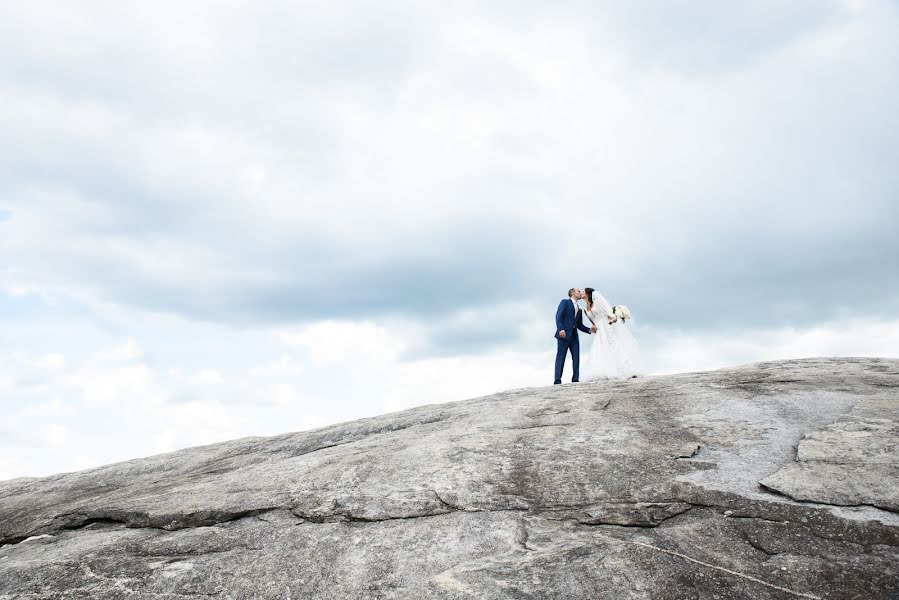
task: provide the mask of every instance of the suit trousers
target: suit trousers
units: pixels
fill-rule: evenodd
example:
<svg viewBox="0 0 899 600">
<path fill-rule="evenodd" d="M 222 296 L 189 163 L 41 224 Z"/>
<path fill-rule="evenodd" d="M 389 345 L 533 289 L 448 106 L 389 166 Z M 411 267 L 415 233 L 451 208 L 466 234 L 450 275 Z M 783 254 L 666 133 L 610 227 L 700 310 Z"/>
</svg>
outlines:
<svg viewBox="0 0 899 600">
<path fill-rule="evenodd" d="M 570 351 L 572 359 L 573 375 L 572 382 L 579 382 L 579 336 L 577 330 L 573 330 L 571 337 L 561 338 L 557 337 L 557 352 L 555 364 L 555 373 L 554 384 L 561 384 L 561 380 L 566 356 Z"/>
</svg>

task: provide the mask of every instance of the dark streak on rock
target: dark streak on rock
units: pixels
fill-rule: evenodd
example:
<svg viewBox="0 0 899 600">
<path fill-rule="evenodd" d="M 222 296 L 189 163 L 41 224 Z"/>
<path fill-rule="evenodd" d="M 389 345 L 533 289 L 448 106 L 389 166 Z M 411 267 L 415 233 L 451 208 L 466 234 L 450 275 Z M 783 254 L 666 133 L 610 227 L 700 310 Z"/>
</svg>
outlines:
<svg viewBox="0 0 899 600">
<path fill-rule="evenodd" d="M 515 426 L 504 428 L 507 430 L 523 430 L 543 428 L 567 426 L 568 427 L 577 425 L 574 423 L 535 423 L 537 424 L 529 425 Z"/>
</svg>

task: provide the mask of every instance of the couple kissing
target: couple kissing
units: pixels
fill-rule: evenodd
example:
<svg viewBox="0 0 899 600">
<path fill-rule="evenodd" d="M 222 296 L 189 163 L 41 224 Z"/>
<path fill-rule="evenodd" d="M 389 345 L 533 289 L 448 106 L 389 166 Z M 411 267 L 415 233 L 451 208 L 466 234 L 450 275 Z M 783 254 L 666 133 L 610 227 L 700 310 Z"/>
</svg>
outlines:
<svg viewBox="0 0 899 600">
<path fill-rule="evenodd" d="M 568 291 L 568 297 L 559 302 L 555 317 L 557 348 L 554 377 L 554 384 L 561 384 L 566 355 L 570 353 L 572 361 L 572 382 L 580 382 L 580 342 L 578 330 L 593 337 L 587 360 L 586 379 L 622 379 L 637 376 L 638 350 L 636 342 L 625 324 L 630 317 L 630 313 L 626 306 L 613 306 L 596 290 L 588 287 L 583 290 L 572 288 Z M 590 322 L 589 328 L 584 322 L 584 316 Z M 578 301 L 584 301 L 583 309 Z"/>
</svg>

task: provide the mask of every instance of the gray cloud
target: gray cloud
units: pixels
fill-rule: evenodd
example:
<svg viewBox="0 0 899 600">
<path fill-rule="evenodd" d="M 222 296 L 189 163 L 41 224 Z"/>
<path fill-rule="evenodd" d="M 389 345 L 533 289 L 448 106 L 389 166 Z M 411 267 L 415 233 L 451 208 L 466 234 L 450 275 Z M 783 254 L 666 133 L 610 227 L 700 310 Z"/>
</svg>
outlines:
<svg viewBox="0 0 899 600">
<path fill-rule="evenodd" d="M 663 3 L 568 3 L 551 15 L 537 3 L 472 17 L 474 5 L 431 12 L 401 3 L 356 10 L 207 5 L 196 14 L 161 3 L 143 20 L 121 6 L 83 18 L 68 10 L 18 6 L 0 26 L 0 90 L 7 100 L 0 112 L 0 205 L 0 283 L 45 286 L 74 296 L 227 324 L 298 323 L 341 316 L 342 307 L 355 318 L 409 318 L 427 324 L 434 353 L 454 353 L 488 348 L 510 340 L 502 307 L 511 300 L 551 311 L 568 286 L 594 284 L 614 301 L 627 302 L 644 322 L 670 327 L 719 328 L 812 323 L 839 315 L 849 306 L 883 317 L 899 313 L 896 235 L 899 150 L 897 8 L 889 3 L 750 3 L 737 6 L 698 1 L 676 9 Z M 484 321 L 459 319 L 467 311 L 480 311 Z"/>
</svg>

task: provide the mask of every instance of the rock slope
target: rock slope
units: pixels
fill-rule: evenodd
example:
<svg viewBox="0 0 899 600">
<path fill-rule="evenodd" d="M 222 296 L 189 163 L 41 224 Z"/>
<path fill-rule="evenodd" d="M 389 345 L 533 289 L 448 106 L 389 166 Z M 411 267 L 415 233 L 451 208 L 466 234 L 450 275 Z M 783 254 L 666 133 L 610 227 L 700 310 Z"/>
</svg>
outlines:
<svg viewBox="0 0 899 600">
<path fill-rule="evenodd" d="M 462 402 L 429 406 L 306 432 L 242 439 L 43 478 L 21 478 L 0 483 L 0 599 L 115 598 L 468 599 L 899 599 L 899 359 L 813 359 L 759 364 L 711 372 L 518 390 Z"/>
</svg>

